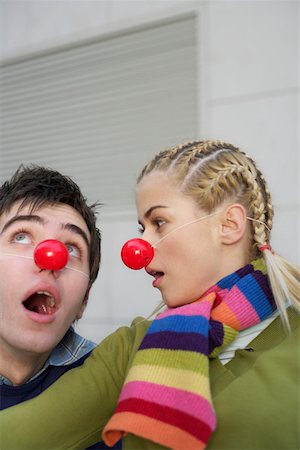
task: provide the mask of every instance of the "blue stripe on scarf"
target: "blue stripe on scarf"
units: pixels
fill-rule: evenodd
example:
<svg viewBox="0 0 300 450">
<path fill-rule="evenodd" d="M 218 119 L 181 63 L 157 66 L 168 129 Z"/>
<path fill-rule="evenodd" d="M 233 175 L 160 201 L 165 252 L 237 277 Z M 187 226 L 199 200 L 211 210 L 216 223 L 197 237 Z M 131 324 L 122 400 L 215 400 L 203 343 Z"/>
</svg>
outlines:
<svg viewBox="0 0 300 450">
<path fill-rule="evenodd" d="M 238 273 L 233 273 L 229 275 L 220 280 L 216 285 L 222 289 L 231 289 L 240 279 L 240 277 L 236 274 Z"/>
<path fill-rule="evenodd" d="M 176 315 L 172 315 L 152 322 L 152 323 L 148 330 L 149 334 L 158 332 L 163 331 L 171 331 L 175 330 L 182 333 L 186 332 L 188 333 L 190 332 L 199 333 L 199 330 L 203 329 L 207 329 L 207 319 L 202 316 L 192 316 Z"/>
<path fill-rule="evenodd" d="M 268 298 L 258 282 L 253 276 L 252 273 L 241 280 L 238 285 L 239 290 L 244 294 L 247 299 L 255 309 L 261 321 L 262 320 L 269 316 L 273 311 Z"/>
<path fill-rule="evenodd" d="M 253 276 L 256 280 L 264 292 L 265 295 L 268 299 L 273 311 L 277 308 L 276 302 L 275 302 L 270 285 L 267 277 L 259 271 L 254 271 Z"/>
<path fill-rule="evenodd" d="M 240 281 L 240 279 L 251 273 L 253 273 L 254 269 L 252 264 L 247 264 L 247 265 L 243 267 L 235 272 L 227 276 L 220 280 L 217 284 L 221 289 L 230 289 L 236 284 Z"/>
</svg>

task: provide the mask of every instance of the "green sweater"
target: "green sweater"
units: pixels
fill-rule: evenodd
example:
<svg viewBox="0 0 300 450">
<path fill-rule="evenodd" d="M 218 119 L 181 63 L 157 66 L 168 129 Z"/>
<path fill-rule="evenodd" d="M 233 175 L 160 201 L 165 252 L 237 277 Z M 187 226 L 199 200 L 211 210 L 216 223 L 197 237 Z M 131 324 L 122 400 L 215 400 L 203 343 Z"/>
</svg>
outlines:
<svg viewBox="0 0 300 450">
<path fill-rule="evenodd" d="M 267 450 L 296 450 L 300 448 L 299 435 L 299 317 L 294 311 L 289 311 L 291 334 L 284 333 L 279 317 L 243 350 L 238 350 L 233 359 L 224 367 L 218 358 L 210 361 L 210 373 L 213 402 L 216 410 L 218 423 L 217 428 L 209 442 L 207 449 Z M 99 440 L 103 427 L 112 414 L 125 378 L 140 343 L 149 325 L 147 321 L 136 319 L 131 326 L 121 328 L 104 340 L 82 366 L 67 373 L 37 398 L 0 412 L 0 450 L 41 449 L 83 449 Z M 123 450 L 162 449 L 163 447 L 128 434 L 123 440 Z"/>
</svg>

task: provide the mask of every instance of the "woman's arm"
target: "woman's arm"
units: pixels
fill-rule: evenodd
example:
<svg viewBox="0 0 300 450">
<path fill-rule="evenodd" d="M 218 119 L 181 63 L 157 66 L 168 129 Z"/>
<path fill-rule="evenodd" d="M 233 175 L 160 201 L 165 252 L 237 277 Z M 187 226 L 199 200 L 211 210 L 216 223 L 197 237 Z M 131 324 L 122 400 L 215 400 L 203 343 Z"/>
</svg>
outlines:
<svg viewBox="0 0 300 450">
<path fill-rule="evenodd" d="M 1 427 L 0 438 L 0 448 L 7 449 L 31 449 L 68 449 L 85 448 L 101 439 L 102 428 L 113 413 L 121 389 L 135 353 L 150 323 L 137 318 L 130 328 L 126 327 L 121 328 L 111 335 L 98 345 L 82 366 L 69 371 L 44 392 L 34 399 L 4 410 L 0 414 Z"/>
</svg>

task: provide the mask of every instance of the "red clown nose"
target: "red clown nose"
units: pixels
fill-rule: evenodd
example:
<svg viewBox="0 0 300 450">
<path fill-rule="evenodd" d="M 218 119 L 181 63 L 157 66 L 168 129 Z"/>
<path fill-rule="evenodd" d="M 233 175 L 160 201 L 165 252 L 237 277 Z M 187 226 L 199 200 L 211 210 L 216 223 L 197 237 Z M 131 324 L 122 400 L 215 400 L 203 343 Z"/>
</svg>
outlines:
<svg viewBox="0 0 300 450">
<path fill-rule="evenodd" d="M 66 246 L 61 242 L 57 240 L 49 239 L 41 242 L 37 245 L 34 251 L 34 259 L 35 263 L 40 269 L 47 270 L 52 270 L 56 271 L 60 270 L 66 266 L 69 257 L 69 253 Z"/>
<path fill-rule="evenodd" d="M 121 252 L 121 257 L 124 264 L 128 267 L 132 269 L 137 270 L 141 269 L 145 267 L 150 263 L 154 256 L 154 249 L 150 243 L 142 239 L 138 238 L 134 238 L 126 242 L 123 246 Z"/>
</svg>

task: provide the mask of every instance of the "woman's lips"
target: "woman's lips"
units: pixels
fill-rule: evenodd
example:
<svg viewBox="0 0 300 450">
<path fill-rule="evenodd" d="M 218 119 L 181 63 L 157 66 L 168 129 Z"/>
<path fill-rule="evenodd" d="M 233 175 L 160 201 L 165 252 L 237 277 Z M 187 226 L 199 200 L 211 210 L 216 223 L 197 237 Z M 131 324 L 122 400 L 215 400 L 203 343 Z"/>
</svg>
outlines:
<svg viewBox="0 0 300 450">
<path fill-rule="evenodd" d="M 162 280 L 162 279 L 164 275 L 164 273 L 160 272 L 156 274 L 153 283 L 152 282 L 153 287 L 157 288 Z"/>
<path fill-rule="evenodd" d="M 146 271 L 149 275 L 154 277 L 154 279 L 153 284 L 152 282 L 153 287 L 157 288 L 161 282 L 164 275 L 164 272 L 157 271 L 150 269 L 147 266 Z"/>
</svg>

